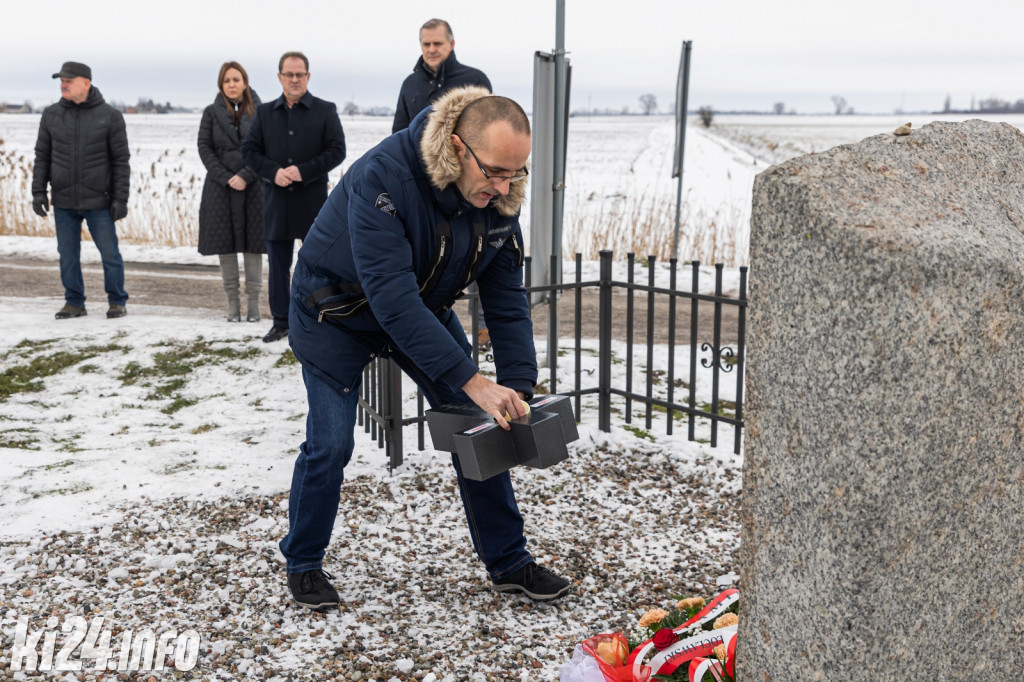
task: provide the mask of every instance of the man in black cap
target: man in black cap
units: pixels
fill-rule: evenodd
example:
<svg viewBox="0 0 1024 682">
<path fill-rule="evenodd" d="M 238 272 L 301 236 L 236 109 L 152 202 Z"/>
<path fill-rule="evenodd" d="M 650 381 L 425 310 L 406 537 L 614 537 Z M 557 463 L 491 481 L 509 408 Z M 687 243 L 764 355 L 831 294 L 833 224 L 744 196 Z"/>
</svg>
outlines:
<svg viewBox="0 0 1024 682">
<path fill-rule="evenodd" d="M 101 256 L 109 308 L 106 314 L 109 319 L 125 316 L 128 296 L 124 289 L 124 266 L 118 247 L 115 222 L 126 216 L 130 182 L 129 149 L 123 115 L 105 102 L 99 90 L 91 85 L 91 70 L 86 64 L 66 61 L 53 77 L 60 80 L 61 100 L 45 109 L 42 115 L 35 150 L 35 162 L 32 188 L 34 212 L 44 218 L 52 201 L 56 230 L 61 278 L 65 291 L 65 305 L 56 314 L 57 320 L 86 316 L 84 286 L 80 261 L 81 224 L 84 219 Z M 47 196 L 47 184 L 50 188 L 50 201 Z"/>
</svg>

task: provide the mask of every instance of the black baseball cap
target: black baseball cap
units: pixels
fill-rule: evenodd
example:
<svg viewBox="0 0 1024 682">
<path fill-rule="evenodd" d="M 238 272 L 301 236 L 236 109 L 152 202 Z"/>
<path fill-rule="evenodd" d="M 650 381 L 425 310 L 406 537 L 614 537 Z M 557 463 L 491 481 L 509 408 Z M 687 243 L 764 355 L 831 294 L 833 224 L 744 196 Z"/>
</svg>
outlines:
<svg viewBox="0 0 1024 682">
<path fill-rule="evenodd" d="M 91 80 L 91 71 L 90 67 L 82 63 L 68 61 L 63 63 L 59 72 L 53 74 L 52 78 L 69 78 L 82 77 Z"/>
</svg>

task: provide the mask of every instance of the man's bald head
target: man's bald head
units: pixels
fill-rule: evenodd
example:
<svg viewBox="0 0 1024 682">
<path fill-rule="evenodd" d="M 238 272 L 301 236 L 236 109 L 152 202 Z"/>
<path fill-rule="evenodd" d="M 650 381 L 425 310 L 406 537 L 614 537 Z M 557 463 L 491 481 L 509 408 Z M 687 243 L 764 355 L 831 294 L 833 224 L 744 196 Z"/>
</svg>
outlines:
<svg viewBox="0 0 1024 682">
<path fill-rule="evenodd" d="M 510 98 L 494 95 L 489 95 L 470 102 L 461 113 L 454 132 L 471 146 L 484 146 L 483 133 L 492 124 L 498 122 L 506 122 L 515 134 L 530 136 L 531 133 L 529 119 L 520 105 Z"/>
</svg>

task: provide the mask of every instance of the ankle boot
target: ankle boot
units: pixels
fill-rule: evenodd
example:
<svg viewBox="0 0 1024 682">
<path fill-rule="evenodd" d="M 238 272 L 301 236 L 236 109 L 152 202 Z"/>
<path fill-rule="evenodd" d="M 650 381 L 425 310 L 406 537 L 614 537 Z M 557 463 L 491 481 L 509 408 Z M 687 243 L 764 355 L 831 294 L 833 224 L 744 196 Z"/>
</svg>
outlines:
<svg viewBox="0 0 1024 682">
<path fill-rule="evenodd" d="M 244 253 L 245 285 L 247 300 L 247 314 L 246 318 L 248 322 L 257 322 L 261 319 L 260 310 L 260 296 L 262 285 L 262 268 L 263 254 Z"/>
<path fill-rule="evenodd" d="M 233 253 L 219 255 L 220 265 L 224 289 L 227 295 L 228 305 L 227 320 L 230 322 L 240 322 L 239 278 L 239 273 L 237 255 Z"/>
</svg>

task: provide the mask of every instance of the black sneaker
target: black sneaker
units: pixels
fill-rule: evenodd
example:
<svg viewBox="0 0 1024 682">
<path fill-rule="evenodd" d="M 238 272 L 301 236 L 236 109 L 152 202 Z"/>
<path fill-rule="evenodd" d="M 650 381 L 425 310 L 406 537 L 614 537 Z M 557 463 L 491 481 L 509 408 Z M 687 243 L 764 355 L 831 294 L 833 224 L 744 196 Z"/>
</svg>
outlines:
<svg viewBox="0 0 1024 682">
<path fill-rule="evenodd" d="M 501 580 L 492 580 L 493 589 L 500 592 L 517 591 L 521 592 L 532 599 L 543 601 L 555 599 L 566 593 L 571 588 L 571 583 L 567 580 L 556 575 L 547 569 L 532 562 L 519 571 Z"/>
<path fill-rule="evenodd" d="M 333 577 L 321 569 L 314 569 L 299 573 L 288 573 L 288 585 L 295 602 L 301 606 L 312 609 L 321 609 L 338 606 L 340 602 L 339 594 L 328 580 Z"/>
<path fill-rule="evenodd" d="M 289 331 L 288 327 L 281 327 L 274 325 L 266 335 L 261 339 L 265 343 L 271 343 L 288 337 Z"/>
<path fill-rule="evenodd" d="M 55 315 L 55 319 L 66 319 L 75 318 L 88 315 L 85 307 L 76 307 L 66 303 Z"/>
</svg>

